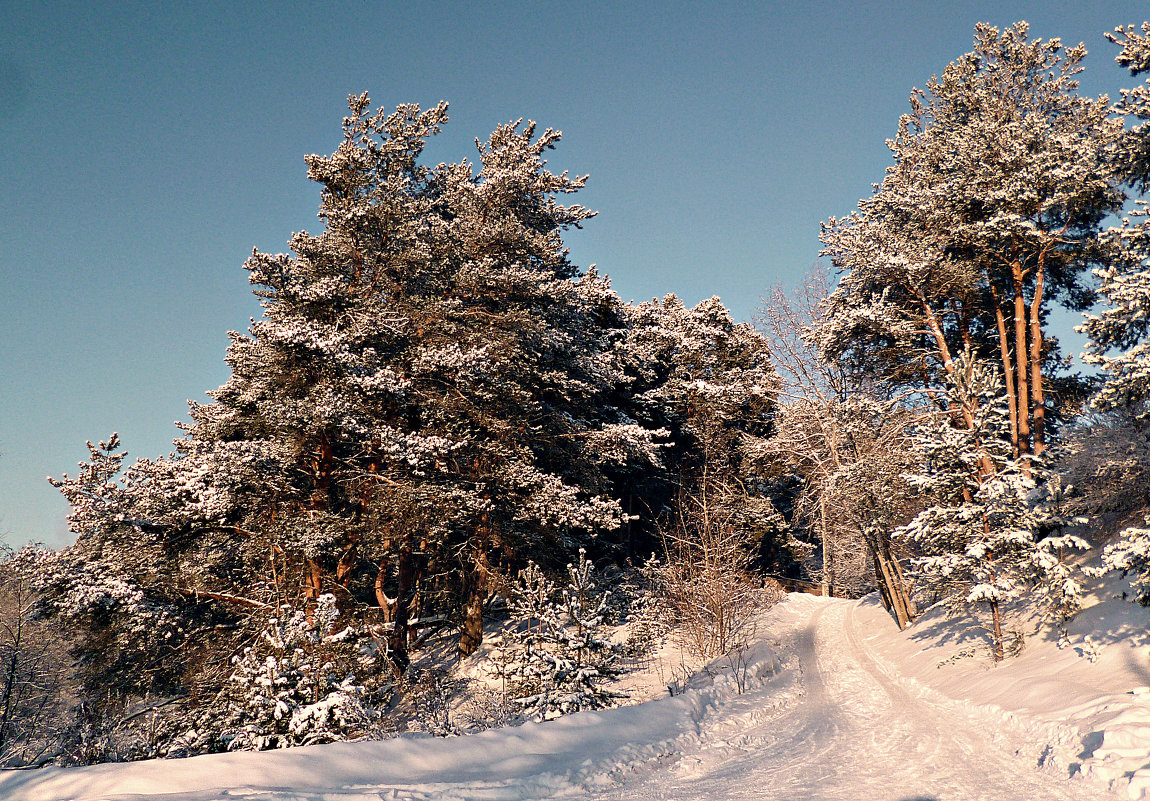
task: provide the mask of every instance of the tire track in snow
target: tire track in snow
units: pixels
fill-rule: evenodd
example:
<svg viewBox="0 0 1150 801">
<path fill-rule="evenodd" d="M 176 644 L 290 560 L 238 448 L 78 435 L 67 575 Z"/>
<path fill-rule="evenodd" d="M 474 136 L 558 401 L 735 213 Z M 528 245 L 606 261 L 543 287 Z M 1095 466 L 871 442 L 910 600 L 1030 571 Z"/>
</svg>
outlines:
<svg viewBox="0 0 1150 801">
<path fill-rule="evenodd" d="M 801 676 L 802 692 L 796 703 L 750 725 L 742 738 L 726 738 L 717 749 L 708 736 L 673 767 L 649 775 L 610 794 L 610 798 L 687 800 L 700 799 L 772 799 L 776 801 L 855 801 L 860 798 L 896 801 L 1000 801 L 1004 799 L 1068 801 L 1115 798 L 1098 788 L 1038 770 L 1034 764 L 1015 755 L 992 730 L 992 724 L 913 695 L 883 670 L 866 650 L 852 624 L 853 602 L 792 598 L 792 619 L 775 636 L 789 640 L 788 652 Z M 726 717 L 723 710 L 717 710 L 714 728 Z M 731 748 L 731 742 L 742 742 L 742 748 Z"/>
</svg>

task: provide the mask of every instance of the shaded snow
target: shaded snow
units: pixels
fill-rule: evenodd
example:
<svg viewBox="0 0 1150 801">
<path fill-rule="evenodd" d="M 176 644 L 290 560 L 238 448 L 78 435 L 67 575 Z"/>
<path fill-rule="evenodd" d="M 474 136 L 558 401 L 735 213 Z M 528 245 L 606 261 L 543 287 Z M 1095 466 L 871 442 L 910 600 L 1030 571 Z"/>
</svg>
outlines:
<svg viewBox="0 0 1150 801">
<path fill-rule="evenodd" d="M 1069 773 L 1082 773 L 1132 799 L 1150 799 L 1150 610 L 1113 596 L 1126 588 L 1124 582 L 1109 580 L 1098 585 L 1083 611 L 1068 624 L 1062 643 L 1056 631 L 1028 638 L 1022 652 L 994 668 L 986 657 L 985 635 L 979 630 L 928 612 L 905 635 L 883 624 L 887 616 L 872 598 L 863 600 L 854 614 L 863 632 L 862 643 L 888 673 L 905 686 L 932 699 L 956 703 L 994 725 L 1024 734 L 1029 741 L 1022 749 L 1049 769 Z M 974 657 L 952 658 L 973 651 Z"/>
</svg>

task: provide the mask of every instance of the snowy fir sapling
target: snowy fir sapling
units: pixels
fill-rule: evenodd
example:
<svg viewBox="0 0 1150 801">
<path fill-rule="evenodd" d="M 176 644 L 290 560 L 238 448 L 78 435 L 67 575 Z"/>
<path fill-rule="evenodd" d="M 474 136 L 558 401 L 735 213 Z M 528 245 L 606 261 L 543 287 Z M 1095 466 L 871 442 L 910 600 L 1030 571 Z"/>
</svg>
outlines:
<svg viewBox="0 0 1150 801">
<path fill-rule="evenodd" d="M 1081 602 L 1081 586 L 1063 557 L 1065 551 L 1088 547 L 1080 538 L 1059 532 L 1059 522 L 1040 502 L 1040 492 L 1049 479 L 1043 459 L 1036 457 L 1013 458 L 1011 426 L 1000 375 L 993 364 L 976 360 L 968 350 L 955 361 L 953 376 L 947 387 L 946 411 L 932 415 L 917 426 L 917 446 L 922 462 L 921 470 L 907 477 L 930 505 L 896 534 L 913 542 L 922 553 L 914 562 L 917 574 L 952 611 L 987 610 L 994 656 L 998 661 L 1004 657 L 1003 605 L 1026 592 L 1038 591 L 1051 614 L 1061 620 L 1075 613 Z"/>
<path fill-rule="evenodd" d="M 305 610 L 285 605 L 267 623 L 256 642 L 234 658 L 234 669 L 224 690 L 198 727 L 185 733 L 173 747 L 174 752 L 189 751 L 194 753 L 203 738 L 216 738 L 228 750 L 261 750 L 353 739 L 378 734 L 379 711 L 366 700 L 367 690 L 352 671 L 370 669 L 371 659 L 361 658 L 360 632 L 341 622 L 334 594 L 320 595 L 310 616 Z"/>
<path fill-rule="evenodd" d="M 489 659 L 489 668 L 501 682 L 507 696 L 527 719 L 546 720 L 585 709 L 596 709 L 616 705 L 624 696 L 605 688 L 604 684 L 618 672 L 613 667 L 619 656 L 619 649 L 605 637 L 605 617 L 608 613 L 608 593 L 597 588 L 594 576 L 595 571 L 583 548 L 579 550 L 579 562 L 567 565 L 567 584 L 560 589 L 531 561 L 512 584 L 509 601 L 512 616 L 500 635 L 497 652 Z"/>
</svg>

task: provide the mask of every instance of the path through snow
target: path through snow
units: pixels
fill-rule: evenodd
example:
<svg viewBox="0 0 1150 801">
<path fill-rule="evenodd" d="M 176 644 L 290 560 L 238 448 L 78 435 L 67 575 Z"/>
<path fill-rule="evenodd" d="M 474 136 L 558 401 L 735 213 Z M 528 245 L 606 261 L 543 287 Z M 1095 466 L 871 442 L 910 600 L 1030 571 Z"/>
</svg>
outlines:
<svg viewBox="0 0 1150 801">
<path fill-rule="evenodd" d="M 405 737 L 383 742 L 340 744 L 276 752 L 215 755 L 189 759 L 23 772 L 0 772 L 0 797 L 11 801 L 122 800 L 212 801 L 242 797 L 256 801 L 371 801 L 378 799 L 504 801 L 558 797 L 616 799 L 775 799 L 779 801 L 887 800 L 892 801 L 975 801 L 979 799 L 1115 799 L 1111 794 L 1081 779 L 1066 779 L 1066 768 L 1040 768 L 1023 732 L 906 681 L 858 633 L 863 617 L 856 602 L 793 596 L 766 615 L 757 629 L 769 637 L 749 653 L 752 677 L 748 691 L 739 695 L 729 677 L 700 675 L 683 694 L 632 707 L 575 715 L 552 722 L 447 739 Z"/>
<path fill-rule="evenodd" d="M 863 645 L 854 618 L 855 603 L 793 596 L 785 613 L 777 615 L 776 625 L 789 626 L 789 644 L 784 647 L 801 671 L 802 696 L 767 719 L 748 721 L 735 738 L 706 736 L 728 727 L 738 716 L 727 711 L 706 722 L 699 748 L 684 755 L 673 768 L 625 783 L 606 797 L 613 799 L 777 799 L 781 801 L 854 801 L 861 798 L 890 801 L 1041 799 L 1114 799 L 1113 795 L 1081 780 L 1068 780 L 1054 770 L 1040 770 L 1036 760 L 1015 753 L 1026 753 L 1025 743 L 1011 741 L 1011 732 L 995 730 L 992 721 L 979 719 L 937 697 L 930 700 L 913 695 L 892 679 Z M 736 698 L 732 708 L 746 702 Z M 780 629 L 775 638 L 788 636 Z"/>
</svg>

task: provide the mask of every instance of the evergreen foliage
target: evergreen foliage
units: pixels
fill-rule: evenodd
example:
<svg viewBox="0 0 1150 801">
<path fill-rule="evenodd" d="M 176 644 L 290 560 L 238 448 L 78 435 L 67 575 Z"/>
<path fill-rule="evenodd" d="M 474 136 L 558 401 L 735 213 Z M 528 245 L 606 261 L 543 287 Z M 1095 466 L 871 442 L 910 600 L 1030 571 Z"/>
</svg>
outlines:
<svg viewBox="0 0 1150 801">
<path fill-rule="evenodd" d="M 1138 527 L 1131 527 L 1123 531 L 1120 540 L 1107 546 L 1103 553 L 1102 560 L 1103 569 L 1120 571 L 1125 575 L 1133 573 L 1134 577 L 1132 584 L 1137 602 L 1150 606 L 1150 528 Z M 1150 518 L 1145 522 L 1150 526 Z"/>
<path fill-rule="evenodd" d="M 1098 314 L 1088 314 L 1080 329 L 1091 338 L 1083 360 L 1101 367 L 1107 378 L 1092 402 L 1096 409 L 1127 415 L 1131 420 L 1136 446 L 1129 448 L 1125 461 L 1130 462 L 1129 452 L 1144 450 L 1148 437 L 1147 426 L 1150 421 L 1150 209 L 1140 200 L 1137 209 L 1125 219 L 1120 227 L 1108 232 L 1117 255 L 1113 263 L 1094 272 L 1100 283 L 1098 292 L 1110 305 Z M 1123 93 L 1119 108 L 1138 122 L 1118 145 L 1116 160 L 1122 178 L 1144 191 L 1150 184 L 1150 79 Z M 1138 526 L 1126 529 L 1103 553 L 1103 568 L 1134 574 L 1134 587 L 1138 601 L 1150 604 L 1150 531 Z M 1115 60 L 1135 75 L 1150 73 L 1150 23 L 1144 22 L 1139 30 L 1133 26 L 1119 27 L 1108 37 L 1122 48 Z M 1140 480 L 1147 467 L 1144 455 L 1133 466 Z"/>
<path fill-rule="evenodd" d="M 594 213 L 558 200 L 584 186 L 585 178 L 549 172 L 544 157 L 561 135 L 520 121 L 501 126 L 478 149 L 478 161 L 424 166 L 421 151 L 447 120 L 446 106 L 373 111 L 363 95 L 350 98 L 342 142 L 331 156 L 307 156 L 308 176 L 321 186 L 321 234 L 295 233 L 288 255 L 254 252 L 245 265 L 264 312 L 245 333 L 232 333 L 226 357 L 232 375 L 207 404 L 191 404 L 191 421 L 169 457 L 128 462 L 116 436 L 94 447 L 78 475 L 55 482 L 71 504 L 75 545 L 59 553 L 32 555 L 42 614 L 75 631 L 85 693 L 102 700 L 87 707 L 97 729 L 131 714 L 142 698 L 171 698 L 155 711 L 158 752 L 271 747 L 358 736 L 375 725 L 384 679 L 407 671 L 413 634 L 426 626 L 455 625 L 461 657 L 479 647 L 494 574 L 521 567 L 529 555 L 545 564 L 563 564 L 585 547 L 610 558 L 643 553 L 658 522 L 670 513 L 680 487 L 720 462 L 736 470 L 744 440 L 769 433 L 776 381 L 764 340 L 712 299 L 688 310 L 676 298 L 629 308 L 593 269 L 583 274 L 570 261 L 561 236 Z M 347 652 L 333 674 L 308 660 L 328 647 L 329 631 L 348 632 Z M 759 519 L 770 512 L 764 486 L 751 482 L 746 526 L 761 536 L 771 534 Z M 595 614 L 572 607 L 567 610 L 580 630 Z M 586 703 L 572 686 L 562 709 Z M 588 589 L 572 576 L 574 598 Z"/>
<path fill-rule="evenodd" d="M 498 653 L 491 660 L 492 671 L 505 683 L 507 695 L 528 719 L 545 720 L 585 709 L 596 709 L 615 705 L 623 696 L 606 688 L 605 683 L 618 674 L 614 667 L 620 650 L 604 636 L 609 594 L 597 586 L 592 565 L 583 549 L 579 549 L 579 562 L 567 565 L 567 584 L 559 589 L 534 562 L 529 562 L 512 585 L 509 600 L 512 618 L 501 634 Z"/>
<path fill-rule="evenodd" d="M 737 649 L 763 593 L 754 569 L 797 575 L 801 562 L 833 592 L 838 559 L 879 589 L 902 626 L 916 614 L 899 556 L 913 550 L 918 577 L 951 608 L 988 614 L 997 658 L 1004 657 L 1004 607 L 1034 600 L 1059 624 L 1081 604 L 1081 586 L 1067 554 L 1083 548 L 1059 478 L 1059 425 L 1077 412 L 1088 382 L 1071 374 L 1047 323 L 1054 308 L 1087 309 L 1098 292 L 1110 306 L 1086 317 L 1087 359 L 1106 374 L 1094 409 L 1119 418 L 1130 447 L 1112 458 L 1079 442 L 1077 474 L 1145 477 L 1150 389 L 1150 209 L 1142 202 L 1112 231 L 1101 226 L 1150 184 L 1150 82 L 1125 92 L 1117 105 L 1078 92 L 1084 48 L 1030 37 L 1026 22 L 1003 29 L 978 24 L 973 48 L 916 92 L 889 145 L 894 164 L 855 212 L 822 227 L 824 253 L 842 276 L 801 315 L 785 304 L 766 316 L 774 340 L 735 320 L 716 297 L 689 308 L 677 296 L 625 305 L 603 276 L 572 264 L 562 237 L 595 213 L 567 200 L 587 179 L 550 170 L 545 157 L 561 134 L 522 120 L 499 126 L 468 161 L 427 166 L 422 151 L 447 122 L 447 105 L 372 110 L 367 94 L 352 97 L 335 152 L 305 157 L 309 178 L 320 186 L 320 233 L 294 233 L 287 254 L 254 252 L 244 265 L 263 312 L 226 349 L 230 378 L 196 405 L 168 457 L 129 461 L 116 435 L 93 446 L 76 475 L 52 479 L 70 505 L 75 544 L 56 553 L 32 547 L 0 560 L 1 762 L 16 765 L 55 757 L 61 762 L 283 747 L 383 735 L 398 705 L 428 700 L 423 729 L 452 733 L 451 679 L 411 659 L 421 637 L 447 628 L 462 659 L 482 647 L 485 612 L 509 575 L 511 617 L 492 660 L 520 717 L 539 720 L 614 704 L 618 651 L 605 637 L 609 595 L 591 563 L 643 563 L 669 614 L 704 656 Z M 1150 529 L 1135 526 L 1104 550 L 1103 567 L 1134 574 L 1139 600 L 1150 604 Z M 1150 73 L 1150 22 L 1111 34 L 1132 74 Z M 774 346 L 790 379 L 785 387 L 771 362 Z M 1146 497 L 1126 488 L 1124 514 Z M 44 724 L 44 709 L 67 725 Z"/>
<path fill-rule="evenodd" d="M 954 369 L 954 358 L 966 348 L 1000 363 L 1014 455 L 1044 451 L 1050 425 L 1072 413 L 1082 388 L 1073 380 L 1058 378 L 1064 362 L 1045 326 L 1053 300 L 1074 311 L 1088 307 L 1094 296 L 1084 276 L 1111 257 L 1099 233 L 1107 216 L 1121 210 L 1125 197 L 1114 176 L 1110 153 L 1125 134 L 1122 119 L 1113 114 L 1107 97 L 1089 98 L 1077 93 L 1084 47 L 1066 47 L 1057 39 L 1030 39 L 1026 22 L 1001 30 L 983 23 L 975 27 L 975 49 L 952 63 L 911 97 L 911 112 L 902 117 L 896 136 L 887 142 L 895 160 L 872 197 L 860 200 L 858 212 L 824 225 L 824 252 L 845 275 L 829 300 L 828 323 L 820 333 L 820 347 L 829 358 L 844 358 L 861 370 L 874 369 L 890 384 L 931 392 L 941 389 Z"/>
<path fill-rule="evenodd" d="M 1014 459 L 1010 435 L 1010 424 L 1000 376 L 993 365 L 979 361 L 968 352 L 956 359 L 954 376 L 947 389 L 948 412 L 929 417 L 918 426 L 917 444 L 923 468 L 908 478 L 931 504 L 897 534 L 916 543 L 923 554 L 914 562 L 918 573 L 952 609 L 965 609 L 984 603 L 990 612 L 990 626 L 996 658 L 1004 657 L 1003 605 L 1035 587 L 1047 600 L 1052 614 L 1063 621 L 1078 610 L 1082 587 L 1062 557 L 1065 551 L 1087 548 L 1083 539 L 1059 531 L 1065 522 L 1053 516 L 1041 502 L 1039 491 L 1049 479 L 1040 458 Z"/>
<path fill-rule="evenodd" d="M 358 738 L 374 732 L 374 725 L 381 713 L 365 703 L 366 687 L 358 682 L 354 671 L 371 662 L 358 659 L 357 632 L 340 624 L 335 596 L 327 592 L 318 598 L 310 620 L 305 610 L 282 606 L 277 617 L 270 618 L 259 639 L 234 658 L 234 670 L 206 724 L 201 724 L 201 730 L 214 732 L 227 750 L 261 750 Z M 185 734 L 184 742 L 194 742 L 195 731 Z M 218 709 L 223 719 L 214 718 Z"/>
</svg>

